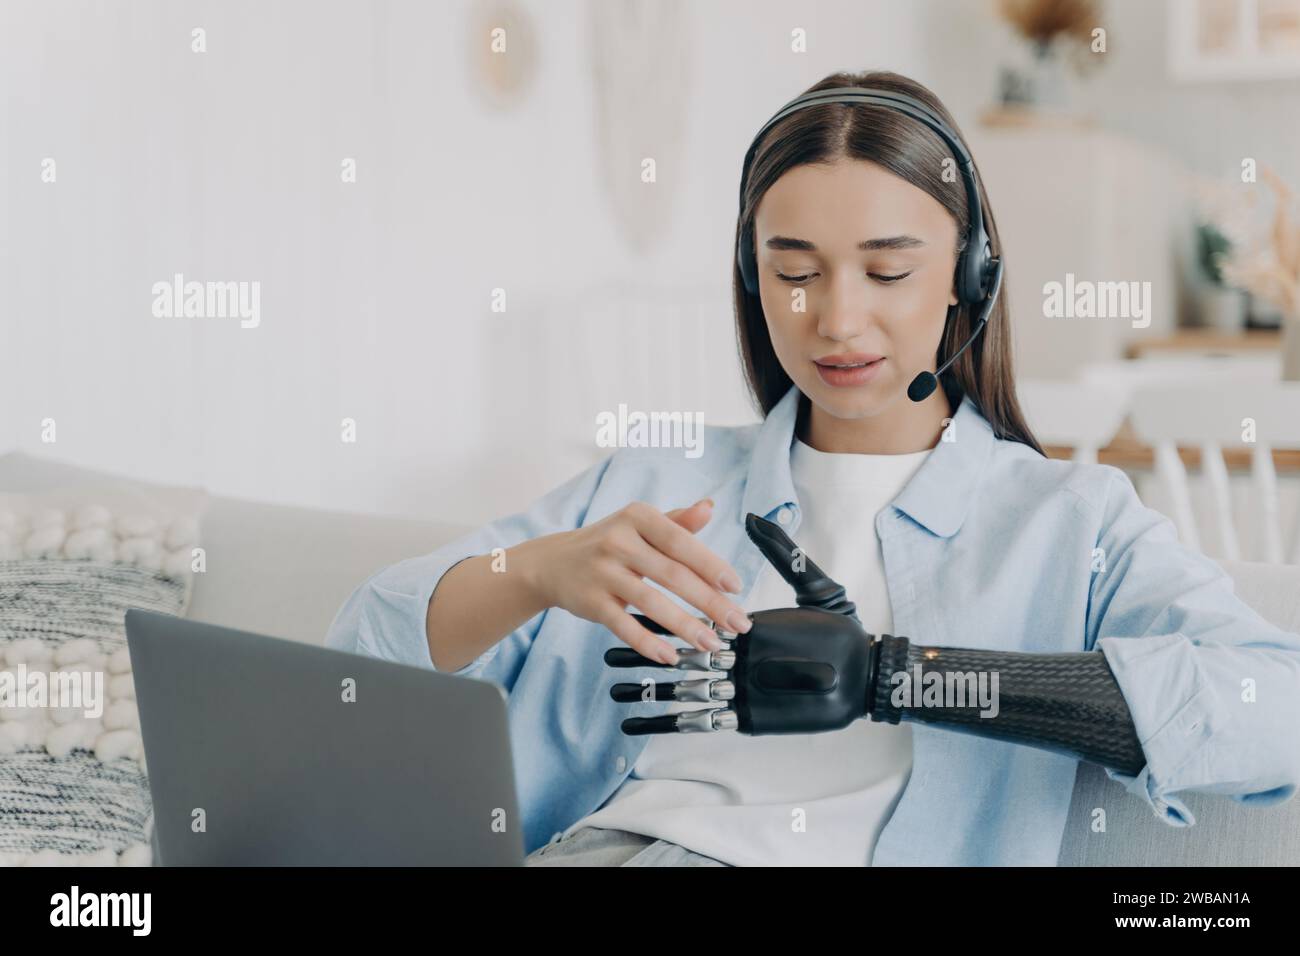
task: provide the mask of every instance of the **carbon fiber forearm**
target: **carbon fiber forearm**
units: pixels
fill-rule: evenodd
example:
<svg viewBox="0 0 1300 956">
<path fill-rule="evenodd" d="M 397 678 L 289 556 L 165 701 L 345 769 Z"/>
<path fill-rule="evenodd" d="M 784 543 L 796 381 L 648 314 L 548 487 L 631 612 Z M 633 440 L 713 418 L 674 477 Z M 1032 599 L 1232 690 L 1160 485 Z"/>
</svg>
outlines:
<svg viewBox="0 0 1300 956">
<path fill-rule="evenodd" d="M 1057 752 L 1135 776 L 1147 763 L 1123 695 L 1101 652 L 1041 654 L 912 645 L 908 638 L 885 635 L 874 646 L 867 709 L 872 720 L 896 723 L 902 720 L 923 722 L 982 737 L 999 739 Z M 968 692 L 963 699 L 955 690 L 979 688 L 981 679 L 995 706 Z"/>
</svg>

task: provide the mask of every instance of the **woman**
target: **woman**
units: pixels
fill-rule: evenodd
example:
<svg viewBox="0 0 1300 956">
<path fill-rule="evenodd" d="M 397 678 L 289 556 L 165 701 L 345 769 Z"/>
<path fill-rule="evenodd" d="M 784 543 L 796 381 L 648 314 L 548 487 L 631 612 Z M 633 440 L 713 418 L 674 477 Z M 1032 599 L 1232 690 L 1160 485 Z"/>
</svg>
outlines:
<svg viewBox="0 0 1300 956">
<path fill-rule="evenodd" d="M 925 644 L 1038 652 L 1103 651 L 1129 706 L 1147 764 L 1136 777 L 1108 771 L 1171 826 L 1195 823 L 1175 793 L 1201 789 L 1263 804 L 1288 799 L 1300 778 L 1300 753 L 1288 729 L 1298 725 L 1300 639 L 1268 624 L 1233 595 L 1231 579 L 1212 561 L 1179 545 L 1168 520 L 1143 506 L 1120 470 L 1047 459 L 1026 426 L 1016 400 L 1006 299 L 969 294 L 970 239 L 982 221 L 994 255 L 1001 248 L 987 195 L 968 173 L 984 214 L 973 223 L 970 196 L 943 137 L 905 110 L 863 103 L 827 103 L 791 111 L 759 137 L 743 178 L 734 287 L 739 340 L 748 382 L 765 416 L 762 425 L 707 429 L 699 460 L 668 449 L 621 449 L 534 503 L 428 555 L 381 570 L 352 595 L 330 629 L 331 646 L 499 683 L 507 692 L 528 863 L 541 865 L 1056 864 L 1078 762 L 1061 754 L 914 725 L 865 721 L 828 733 L 753 737 L 726 731 L 649 737 L 622 734 L 620 720 L 703 706 L 611 700 L 609 685 L 665 673 L 608 670 L 602 653 L 622 641 L 646 656 L 675 663 L 677 645 L 637 623 L 633 607 L 694 649 L 721 646 L 701 616 L 730 631 L 748 631 L 747 611 L 794 605 L 792 590 L 745 537 L 748 512 L 777 521 L 828 574 L 846 586 L 866 632 L 903 634 Z M 859 86 L 918 99 L 960 136 L 942 104 L 924 87 L 894 73 L 829 76 L 811 90 Z M 907 391 L 921 372 L 938 373 L 939 389 Z"/>
</svg>

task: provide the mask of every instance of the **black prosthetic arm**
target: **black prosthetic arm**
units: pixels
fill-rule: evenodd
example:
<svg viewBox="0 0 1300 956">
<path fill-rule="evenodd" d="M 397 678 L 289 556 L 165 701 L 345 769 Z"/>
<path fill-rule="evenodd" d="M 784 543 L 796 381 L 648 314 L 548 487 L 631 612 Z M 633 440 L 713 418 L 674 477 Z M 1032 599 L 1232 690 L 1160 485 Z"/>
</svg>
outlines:
<svg viewBox="0 0 1300 956">
<path fill-rule="evenodd" d="M 798 607 L 753 612 L 751 631 L 739 635 L 715 627 L 715 632 L 732 646 L 716 652 L 681 651 L 675 670 L 718 672 L 696 680 L 615 684 L 610 693 L 616 701 L 691 701 L 724 705 L 624 721 L 621 728 L 628 734 L 699 732 L 733 729 L 748 735 L 816 733 L 840 729 L 861 718 L 897 723 L 903 719 L 1057 752 L 1135 776 L 1146 762 L 1119 686 L 1100 652 L 1041 654 L 914 645 L 906 638 L 885 634 L 877 638 L 863 630 L 843 587 L 824 574 L 778 526 L 750 513 L 746 532 L 795 592 Z M 607 650 L 604 661 L 612 667 L 665 667 L 627 647 Z M 658 633 L 669 633 L 650 618 L 635 615 L 643 625 Z"/>
<path fill-rule="evenodd" d="M 884 635 L 872 644 L 873 672 L 868 712 L 872 720 L 897 723 L 901 720 L 924 722 L 959 732 L 1018 743 L 1060 753 L 1136 776 L 1146 763 L 1127 704 L 1102 652 L 1044 654 L 912 645 L 908 638 Z M 991 690 L 997 709 L 986 706 L 980 697 Z M 940 706 L 930 706 L 924 701 L 927 695 L 940 699 Z M 907 675 L 892 685 L 885 675 Z"/>
</svg>

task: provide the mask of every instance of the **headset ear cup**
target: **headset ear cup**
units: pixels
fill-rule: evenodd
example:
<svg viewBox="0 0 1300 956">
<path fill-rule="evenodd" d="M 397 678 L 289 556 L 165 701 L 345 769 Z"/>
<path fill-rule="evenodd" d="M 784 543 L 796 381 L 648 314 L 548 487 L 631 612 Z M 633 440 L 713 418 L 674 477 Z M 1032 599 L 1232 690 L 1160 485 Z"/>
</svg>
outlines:
<svg viewBox="0 0 1300 956">
<path fill-rule="evenodd" d="M 979 252 L 973 252 L 967 256 L 967 285 L 968 303 L 976 304 L 982 301 L 984 297 L 984 291 L 982 279 L 982 269 L 983 255 Z"/>
<path fill-rule="evenodd" d="M 968 263 L 969 257 L 968 252 L 964 251 L 959 255 L 954 272 L 954 284 L 959 304 L 967 304 L 971 301 L 968 297 L 969 289 L 969 274 Z"/>
<path fill-rule="evenodd" d="M 958 297 L 964 304 L 977 304 L 983 302 L 988 293 L 991 274 L 992 254 L 990 245 L 981 229 L 974 238 L 975 240 L 961 255 L 957 271 L 959 279 Z"/>
<path fill-rule="evenodd" d="M 748 294 L 755 296 L 758 295 L 758 282 L 756 264 L 749 229 L 742 231 L 738 248 L 738 262 L 743 284 Z"/>
</svg>

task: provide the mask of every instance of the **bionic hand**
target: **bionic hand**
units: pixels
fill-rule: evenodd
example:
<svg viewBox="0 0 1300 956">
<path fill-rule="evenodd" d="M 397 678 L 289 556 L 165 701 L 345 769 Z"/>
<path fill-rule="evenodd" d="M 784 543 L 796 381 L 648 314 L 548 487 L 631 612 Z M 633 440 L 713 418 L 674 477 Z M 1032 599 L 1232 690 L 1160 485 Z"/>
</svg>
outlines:
<svg viewBox="0 0 1300 956">
<path fill-rule="evenodd" d="M 732 646 L 715 652 L 681 650 L 675 668 L 643 657 L 630 648 L 609 648 L 604 659 L 610 667 L 665 667 L 676 670 L 717 672 L 705 678 L 668 682 L 614 684 L 610 693 L 615 701 L 689 701 L 724 705 L 622 721 L 624 734 L 703 732 L 733 729 L 748 735 L 817 733 L 840 729 L 861 718 L 890 722 L 919 721 L 954 731 L 1018 743 L 1060 753 L 1135 776 L 1146 763 L 1125 699 L 1101 652 L 1042 654 L 913 645 L 906 637 L 865 633 L 843 588 L 809 560 L 780 527 L 752 513 L 746 519 L 746 533 L 795 591 L 798 607 L 753 612 L 751 631 L 739 635 L 715 627 L 715 633 Z M 642 624 L 656 633 L 669 633 L 647 617 L 635 615 Z"/>
</svg>

